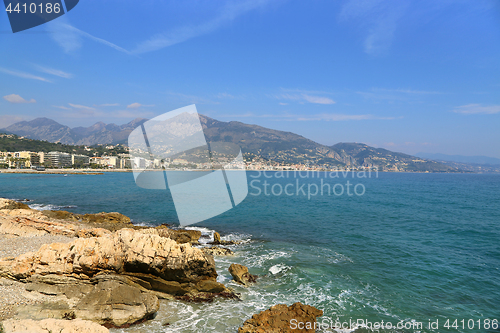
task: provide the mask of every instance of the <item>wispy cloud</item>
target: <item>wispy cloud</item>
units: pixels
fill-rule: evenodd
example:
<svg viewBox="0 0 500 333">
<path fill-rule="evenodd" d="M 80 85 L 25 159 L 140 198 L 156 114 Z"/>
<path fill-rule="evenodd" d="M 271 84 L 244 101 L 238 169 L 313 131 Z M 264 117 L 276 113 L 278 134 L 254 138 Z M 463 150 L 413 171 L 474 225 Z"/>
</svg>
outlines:
<svg viewBox="0 0 500 333">
<path fill-rule="evenodd" d="M 18 71 L 11 70 L 4 68 L 0 67 L 0 72 L 14 76 L 22 78 L 37 80 L 51 83 L 51 81 L 45 78 L 27 73 Z"/>
<path fill-rule="evenodd" d="M 82 105 L 75 104 L 69 103 L 68 103 L 72 108 L 86 110 L 95 110 L 95 108 Z"/>
<path fill-rule="evenodd" d="M 145 105 L 138 103 L 133 103 L 127 106 L 128 109 L 135 109 L 143 107 L 153 107 L 156 105 Z"/>
<path fill-rule="evenodd" d="M 222 8 L 217 16 L 201 24 L 196 25 L 182 26 L 170 31 L 154 35 L 147 40 L 138 44 L 132 53 L 139 54 L 154 51 L 180 43 L 188 40 L 192 38 L 210 33 L 220 28 L 243 14 L 247 12 L 263 6 L 267 4 L 270 0 L 247 0 L 243 1 L 228 1 Z"/>
<path fill-rule="evenodd" d="M 119 103 L 107 103 L 103 104 L 100 104 L 100 106 L 105 107 L 119 106 Z"/>
<path fill-rule="evenodd" d="M 21 104 L 32 103 L 36 103 L 36 100 L 34 99 L 27 100 L 23 98 L 19 95 L 15 94 L 11 94 L 9 95 L 3 96 L 4 99 L 9 102 L 15 104 Z"/>
<path fill-rule="evenodd" d="M 54 107 L 65 110 L 72 110 L 72 108 L 64 106 L 58 106 L 54 105 L 53 107 Z"/>
<path fill-rule="evenodd" d="M 460 106 L 453 110 L 453 112 L 457 113 L 466 114 L 495 114 L 500 113 L 500 105 L 494 105 L 484 106 L 480 104 L 470 104 L 466 105 Z"/>
<path fill-rule="evenodd" d="M 347 21 L 354 22 L 365 30 L 366 35 L 364 41 L 364 51 L 369 54 L 380 54 L 385 52 L 390 48 L 399 22 L 408 9 L 410 2 L 409 0 L 350 0 L 345 3 L 342 9 L 339 17 L 340 21 Z"/>
<path fill-rule="evenodd" d="M 63 71 L 48 67 L 41 66 L 39 65 L 33 64 L 33 66 L 39 71 L 48 74 L 68 79 L 73 77 L 74 76 L 70 73 L 68 73 Z"/>
<path fill-rule="evenodd" d="M 353 120 L 357 121 L 362 120 L 393 120 L 397 118 L 393 117 L 382 117 L 376 116 L 369 114 L 356 115 L 340 114 L 320 114 L 316 115 L 297 118 L 298 121 L 346 121 Z"/>
<path fill-rule="evenodd" d="M 410 89 L 409 88 L 403 89 L 399 88 L 397 89 L 373 88 L 367 91 L 361 91 L 355 92 L 358 94 L 366 98 L 372 99 L 374 100 L 405 101 L 418 99 L 430 95 L 438 95 L 443 94 L 443 92 L 435 91 L 430 91 Z"/>
<path fill-rule="evenodd" d="M 66 53 L 71 53 L 77 50 L 82 47 L 83 39 L 82 37 L 84 37 L 107 46 L 119 51 L 130 55 L 132 53 L 127 50 L 115 44 L 101 38 L 94 36 L 75 27 L 68 23 L 64 18 L 60 18 L 60 19 L 52 21 L 47 24 L 47 28 L 51 33 L 52 38 L 61 46 Z"/>
<path fill-rule="evenodd" d="M 373 120 L 390 120 L 399 119 L 396 117 L 384 117 L 376 116 L 369 114 L 355 115 L 326 113 L 310 115 L 282 114 L 261 114 L 247 113 L 245 114 L 233 114 L 219 115 L 216 117 L 223 118 L 267 118 L 271 120 L 290 121 L 350 121 Z"/>
<path fill-rule="evenodd" d="M 305 102 L 316 104 L 324 104 L 328 105 L 337 103 L 335 101 L 328 97 L 321 96 L 317 96 L 304 93 L 300 93 L 302 94 L 286 94 L 276 95 L 275 97 L 278 99 L 282 99 L 304 103 Z"/>
</svg>

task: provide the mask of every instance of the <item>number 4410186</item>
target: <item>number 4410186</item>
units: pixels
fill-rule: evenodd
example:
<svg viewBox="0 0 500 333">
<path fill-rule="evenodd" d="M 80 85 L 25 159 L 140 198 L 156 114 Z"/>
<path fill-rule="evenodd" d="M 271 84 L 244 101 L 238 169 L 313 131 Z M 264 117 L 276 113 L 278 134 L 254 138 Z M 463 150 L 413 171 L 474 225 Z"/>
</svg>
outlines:
<svg viewBox="0 0 500 333">
<path fill-rule="evenodd" d="M 26 14 L 29 13 L 33 14 L 38 13 L 42 14 L 45 13 L 49 14 L 54 13 L 58 14 L 61 10 L 61 6 L 59 2 L 54 4 L 50 3 L 46 3 L 45 6 L 41 3 L 37 5 L 36 3 L 25 3 L 23 4 L 17 3 L 13 9 L 11 2 L 6 8 L 6 10 L 9 14 L 13 12 Z"/>
<path fill-rule="evenodd" d="M 460 320 L 456 319 L 452 322 L 449 318 L 443 326 L 448 329 L 453 329 L 451 328 L 457 329 L 461 328 L 462 329 L 493 329 L 495 330 L 499 328 L 499 324 L 497 319 L 489 320 L 491 319 L 475 320 L 471 319 L 467 320 L 464 319 Z"/>
</svg>

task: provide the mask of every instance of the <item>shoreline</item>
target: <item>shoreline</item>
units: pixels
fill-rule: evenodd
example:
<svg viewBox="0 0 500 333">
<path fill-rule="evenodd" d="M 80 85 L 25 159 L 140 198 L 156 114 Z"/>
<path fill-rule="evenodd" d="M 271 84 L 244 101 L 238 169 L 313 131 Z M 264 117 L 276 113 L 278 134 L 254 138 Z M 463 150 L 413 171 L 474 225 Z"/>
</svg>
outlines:
<svg viewBox="0 0 500 333">
<path fill-rule="evenodd" d="M 233 251 L 241 246 L 246 247 L 249 241 L 223 238 L 214 230 L 204 228 L 172 229 L 165 225 L 150 227 L 131 224 L 130 218 L 118 213 L 76 214 L 63 211 L 41 211 L 30 208 L 23 202 L 0 198 L 0 290 L 3 302 L 0 306 L 0 332 L 18 332 L 13 328 L 25 325 L 38 325 L 49 320 L 58 325 L 102 325 L 104 332 L 131 332 L 156 331 L 158 326 L 176 325 L 179 319 L 172 310 L 182 308 L 188 311 L 196 304 L 214 303 L 232 307 L 244 301 L 241 297 L 259 276 L 250 274 L 247 267 L 240 265 Z M 303 309 L 313 309 L 317 315 L 302 320 L 315 320 L 321 311 L 300 302 L 289 306 L 285 304 L 261 312 L 262 321 L 251 321 L 253 311 L 246 311 L 237 321 L 231 320 L 223 325 L 238 332 L 251 333 L 270 316 L 286 316 L 299 319 Z M 100 307 L 81 308 L 91 296 Z M 129 269 L 124 263 L 130 256 L 133 264 L 141 269 Z M 153 252 L 154 265 L 146 258 Z M 177 262 L 169 263 L 168 257 L 172 254 Z M 114 269 L 108 263 L 123 265 Z M 227 280 L 227 269 L 234 279 Z M 116 304 L 119 309 L 125 304 L 124 310 L 113 310 Z M 114 306 L 107 303 L 111 299 L 117 302 Z M 124 322 L 123 311 L 127 312 L 127 318 Z M 90 264 L 91 271 L 82 268 Z M 147 312 L 140 314 L 145 304 Z M 80 256 L 87 258 L 77 263 Z M 159 266 L 160 259 L 167 260 Z M 32 327 L 27 332 L 41 326 Z M 71 267 L 81 267 L 75 270 Z"/>
<path fill-rule="evenodd" d="M 56 175 L 60 174 L 83 175 L 102 175 L 108 173 L 132 173 L 135 171 L 131 169 L 47 169 L 44 171 L 38 171 L 30 169 L 0 169 L 0 174 L 49 174 Z M 306 172 L 321 173 L 342 172 L 340 173 L 352 172 L 391 173 L 420 174 L 500 174 L 495 172 L 442 172 L 420 171 L 388 171 L 343 169 L 331 170 L 279 170 L 257 169 L 247 169 L 244 171 L 251 172 Z M 201 172 L 210 172 L 215 170 L 209 169 L 199 169 L 187 170 L 171 169 L 167 170 L 154 169 L 150 170 L 138 170 L 136 171 L 161 172 L 165 171 L 172 172 L 184 172 L 188 171 Z M 243 171 L 240 169 L 226 169 L 226 171 Z"/>
</svg>

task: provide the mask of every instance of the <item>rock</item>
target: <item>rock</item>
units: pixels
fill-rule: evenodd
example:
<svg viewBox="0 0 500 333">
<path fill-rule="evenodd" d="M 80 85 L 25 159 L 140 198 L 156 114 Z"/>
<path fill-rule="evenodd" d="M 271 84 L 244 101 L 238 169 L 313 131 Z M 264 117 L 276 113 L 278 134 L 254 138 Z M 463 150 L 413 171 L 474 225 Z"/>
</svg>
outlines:
<svg viewBox="0 0 500 333">
<path fill-rule="evenodd" d="M 257 279 L 258 276 L 250 274 L 247 267 L 239 264 L 231 264 L 231 265 L 228 270 L 233 277 L 233 278 L 236 282 L 241 284 L 245 286 L 249 285 L 251 283 L 255 283 Z"/>
<path fill-rule="evenodd" d="M 225 256 L 234 255 L 234 253 L 231 249 L 215 246 L 211 246 L 213 247 L 206 248 L 202 248 L 202 251 L 213 256 Z"/>
<path fill-rule="evenodd" d="M 38 275 L 34 275 L 27 279 L 26 290 L 29 291 L 35 291 L 47 295 L 54 295 L 52 296 L 64 295 L 69 299 L 82 297 L 93 289 L 93 285 L 88 280 L 84 280 L 73 277 L 69 277 L 62 275 L 49 274 L 44 276 Z"/>
<path fill-rule="evenodd" d="M 31 320 L 11 320 L 3 321 L 3 332 L 0 328 L 0 332 L 9 333 L 46 333 L 50 332 L 65 333 L 109 333 L 108 329 L 96 323 L 78 319 L 73 320 L 47 319 L 39 321 Z"/>
<path fill-rule="evenodd" d="M 82 238 L 101 237 L 105 235 L 111 234 L 111 232 L 109 230 L 101 228 L 93 228 L 89 229 L 85 229 L 79 230 L 76 234 L 77 237 Z"/>
<path fill-rule="evenodd" d="M 131 219 L 128 217 L 124 215 L 117 212 L 112 212 L 108 213 L 103 212 L 96 214 L 90 214 L 78 215 L 81 216 L 82 221 L 92 223 L 108 223 L 127 224 L 131 224 Z"/>
<path fill-rule="evenodd" d="M 185 230 L 181 229 L 177 230 L 169 229 L 163 225 L 156 228 L 160 236 L 173 239 L 178 243 L 181 244 L 185 243 L 198 244 L 199 240 L 201 236 L 201 231 L 193 230 Z"/>
<path fill-rule="evenodd" d="M 79 238 L 69 243 L 61 243 L 45 244 L 37 252 L 24 254 L 12 260 L 0 260 L 0 276 L 19 280 L 26 279 L 35 274 L 42 275 L 52 274 L 69 276 L 82 274 L 91 277 L 102 271 L 121 273 L 133 273 L 140 272 L 158 277 L 168 281 L 176 281 L 180 283 L 190 282 L 195 283 L 202 280 L 215 280 L 217 275 L 213 258 L 203 253 L 200 249 L 194 248 L 189 244 L 178 244 L 173 239 L 164 238 L 154 234 L 147 234 L 129 229 L 123 229 L 111 234 L 106 234 L 101 237 Z"/>
<path fill-rule="evenodd" d="M 213 243 L 216 244 L 220 244 L 221 242 L 221 238 L 219 233 L 218 232 L 214 232 L 214 239 Z"/>
<path fill-rule="evenodd" d="M 123 328 L 151 318 L 159 310 L 159 302 L 157 297 L 147 292 L 143 292 L 139 289 L 115 280 L 102 281 L 97 284 L 92 291 L 85 295 L 75 307 L 74 311 L 76 318 L 93 321 L 110 328 Z"/>
<path fill-rule="evenodd" d="M 279 304 L 274 306 L 269 309 L 254 315 L 243 324 L 243 326 L 238 329 L 238 333 L 308 333 L 314 333 L 315 331 L 314 326 L 316 322 L 316 318 L 323 315 L 323 311 L 317 309 L 311 306 L 298 302 L 288 307 L 284 304 Z M 304 325 L 304 329 L 298 329 L 299 322 L 301 326 Z"/>
<path fill-rule="evenodd" d="M 26 204 L 12 200 L 0 198 L 0 210 L 6 210 L 23 209 L 30 210 L 30 207 Z"/>
<path fill-rule="evenodd" d="M 60 235 L 74 237 L 80 227 L 74 224 L 42 220 L 38 219 L 36 214 L 41 213 L 31 210 L 28 212 L 37 212 L 28 217 L 21 214 L 15 217 L 0 217 L 0 234 L 4 234 L 13 235 L 21 237 L 26 237 L 41 236 L 47 234 Z M 17 212 L 15 209 L 11 213 Z"/>
<path fill-rule="evenodd" d="M 240 241 L 229 241 L 221 240 L 221 237 L 219 233 L 218 232 L 214 232 L 214 241 L 208 244 L 217 245 L 237 245 L 241 243 Z"/>
<path fill-rule="evenodd" d="M 115 231 L 124 228 L 133 228 L 130 218 L 122 214 L 116 212 L 106 213 L 105 212 L 94 214 L 79 214 L 63 211 L 46 210 L 41 212 L 45 217 L 54 220 L 63 220 L 68 221 L 79 222 L 84 224 L 88 227 L 104 228 L 111 231 Z"/>
</svg>

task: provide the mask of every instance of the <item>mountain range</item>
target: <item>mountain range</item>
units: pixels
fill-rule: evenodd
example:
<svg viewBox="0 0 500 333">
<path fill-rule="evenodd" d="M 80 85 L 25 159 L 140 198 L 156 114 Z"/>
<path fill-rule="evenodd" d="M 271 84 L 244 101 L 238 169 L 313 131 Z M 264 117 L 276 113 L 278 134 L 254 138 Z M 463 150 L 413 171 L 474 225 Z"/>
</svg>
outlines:
<svg viewBox="0 0 500 333">
<path fill-rule="evenodd" d="M 376 148 L 360 143 L 340 143 L 330 146 L 320 144 L 294 133 L 275 130 L 255 125 L 247 124 L 235 121 L 223 122 L 200 114 L 200 120 L 208 142 L 231 142 L 240 146 L 247 159 L 256 157 L 277 163 L 319 165 L 333 167 L 339 166 L 366 167 L 379 167 L 380 170 L 407 171 L 458 172 L 456 168 L 437 162 L 380 148 Z M 87 128 L 83 127 L 72 128 L 60 124 L 53 120 L 45 118 L 38 118 L 33 120 L 18 122 L 0 131 L 6 132 L 33 139 L 72 145 L 121 144 L 126 144 L 129 135 L 133 129 L 147 121 L 147 119 L 139 118 L 121 126 L 99 122 Z"/>
</svg>

